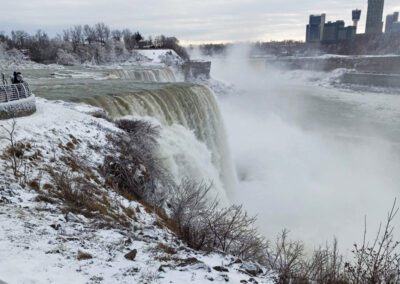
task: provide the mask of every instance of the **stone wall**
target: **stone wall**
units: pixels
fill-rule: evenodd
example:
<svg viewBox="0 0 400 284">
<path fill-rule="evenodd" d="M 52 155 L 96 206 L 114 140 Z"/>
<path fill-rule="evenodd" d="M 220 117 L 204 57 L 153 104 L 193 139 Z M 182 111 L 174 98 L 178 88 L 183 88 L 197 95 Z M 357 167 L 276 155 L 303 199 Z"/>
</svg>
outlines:
<svg viewBox="0 0 400 284">
<path fill-rule="evenodd" d="M 18 100 L 0 104 L 0 120 L 14 118 L 31 115 L 31 114 L 35 113 L 36 109 L 35 97 L 36 96 L 32 95 L 31 96 L 25 99 Z"/>
<path fill-rule="evenodd" d="M 341 78 L 341 82 L 347 84 L 352 84 L 370 86 L 386 87 L 395 88 L 400 88 L 400 75 L 377 74 L 367 73 L 344 73 Z"/>
<path fill-rule="evenodd" d="M 360 57 L 354 56 L 356 57 L 330 57 L 326 58 L 320 57 L 287 58 L 267 59 L 267 64 L 269 64 L 284 68 L 293 69 L 311 70 L 320 71 L 331 71 L 339 68 L 354 69 L 360 72 L 393 74 L 400 74 L 400 56 L 382 56 Z"/>
</svg>

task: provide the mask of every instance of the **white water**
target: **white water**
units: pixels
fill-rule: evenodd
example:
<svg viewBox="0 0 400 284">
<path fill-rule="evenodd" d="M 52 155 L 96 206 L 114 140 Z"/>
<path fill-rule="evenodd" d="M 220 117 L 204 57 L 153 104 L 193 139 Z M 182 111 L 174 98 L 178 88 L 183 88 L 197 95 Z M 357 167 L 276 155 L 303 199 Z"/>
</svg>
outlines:
<svg viewBox="0 0 400 284">
<path fill-rule="evenodd" d="M 342 248 L 348 249 L 362 237 L 364 216 L 367 216 L 369 238 L 376 232 L 380 221 L 385 219 L 386 213 L 396 196 L 400 197 L 400 134 L 398 128 L 400 117 L 398 110 L 400 106 L 400 96 L 378 94 L 346 92 L 314 86 L 290 74 L 267 69 L 248 63 L 244 54 L 234 54 L 229 59 L 213 61 L 213 78 L 236 84 L 239 92 L 219 98 L 240 181 L 235 201 L 244 204 L 247 210 L 258 215 L 260 230 L 271 239 L 283 228 L 290 229 L 293 238 L 305 241 L 310 247 L 322 244 L 337 236 Z"/>
<path fill-rule="evenodd" d="M 169 82 L 176 82 L 178 81 L 173 70 L 168 67 L 154 67 L 150 68 L 146 68 L 126 69 L 119 69 L 113 70 L 109 72 L 109 78 L 126 79 L 135 82 L 156 82 L 160 83 Z"/>
<path fill-rule="evenodd" d="M 108 113 L 114 117 L 135 116 L 150 119 L 161 126 L 162 134 L 160 141 L 162 158 L 167 168 L 175 178 L 178 183 L 185 177 L 199 182 L 212 183 L 212 198 L 218 197 L 224 205 L 228 205 L 230 193 L 235 191 L 237 180 L 227 142 L 224 124 L 214 94 L 205 86 L 186 84 L 177 84 L 155 85 L 146 89 L 129 90 L 117 82 L 115 86 L 107 82 L 102 82 L 102 87 L 96 82 L 96 95 L 91 95 L 78 97 L 74 96 L 70 97 L 65 93 L 64 86 L 57 85 L 52 89 L 40 90 L 40 93 L 47 92 L 54 98 L 60 98 L 83 102 L 105 109 Z M 74 88 L 74 92 L 83 93 L 91 87 L 86 84 L 77 84 Z M 111 92 L 115 95 L 107 95 Z"/>
</svg>

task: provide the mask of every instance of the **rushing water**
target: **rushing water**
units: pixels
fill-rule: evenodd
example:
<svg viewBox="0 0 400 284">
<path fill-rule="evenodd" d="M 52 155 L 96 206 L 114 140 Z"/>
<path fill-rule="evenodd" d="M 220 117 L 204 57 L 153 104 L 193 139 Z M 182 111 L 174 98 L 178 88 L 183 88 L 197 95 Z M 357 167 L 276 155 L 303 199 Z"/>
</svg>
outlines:
<svg viewBox="0 0 400 284">
<path fill-rule="evenodd" d="M 171 68 L 152 68 L 150 69 L 119 69 L 111 70 L 108 76 L 111 78 L 126 79 L 131 81 L 140 82 L 177 82 L 177 78 L 176 78 L 175 74 Z"/>
<path fill-rule="evenodd" d="M 236 201 L 244 204 L 246 209 L 257 215 L 261 231 L 271 239 L 283 228 L 290 229 L 292 238 L 303 240 L 311 247 L 323 244 L 336 236 L 342 248 L 352 248 L 352 244 L 362 238 L 364 226 L 364 216 L 367 216 L 368 237 L 372 238 L 395 198 L 400 196 L 400 96 L 381 93 L 372 93 L 318 86 L 319 82 L 304 81 L 302 72 L 283 72 L 266 68 L 255 68 L 243 60 L 213 61 L 213 77 L 235 84 L 239 91 L 232 95 L 219 98 L 239 178 L 239 183 Z M 319 74 L 323 77 L 330 74 Z"/>
<path fill-rule="evenodd" d="M 228 202 L 229 192 L 235 191 L 236 183 L 236 178 L 227 143 L 224 125 L 214 94 L 205 86 L 183 83 L 161 83 L 164 79 L 176 80 L 171 74 L 164 74 L 165 78 L 158 77 L 150 78 L 144 78 L 152 73 L 146 72 L 139 76 L 138 71 L 130 70 L 107 70 L 111 75 L 102 80 L 92 75 L 72 78 L 58 75 L 52 78 L 45 76 L 38 76 L 33 82 L 32 86 L 36 95 L 53 100 L 61 100 L 84 103 L 103 108 L 113 117 L 135 116 L 145 118 L 151 118 L 162 125 L 161 154 L 168 168 L 178 181 L 184 177 L 188 177 L 199 181 L 212 182 L 214 190 L 213 196 L 218 196 L 224 204 Z M 157 79 L 158 83 L 145 83 L 154 79 Z M 142 78 L 144 82 L 137 82 L 137 78 Z M 121 78 L 116 79 L 111 76 Z"/>
<path fill-rule="evenodd" d="M 343 91 L 311 84 L 302 79 L 303 73 L 284 73 L 273 70 L 266 70 L 261 63 L 248 65 L 246 60 L 234 60 L 213 63 L 213 76 L 235 85 L 231 92 L 219 98 L 222 114 L 213 93 L 207 87 L 184 83 L 162 83 L 176 79 L 169 71 L 155 72 L 114 69 L 66 70 L 37 70 L 30 72 L 35 93 L 48 99 L 81 102 L 104 108 L 114 117 L 137 116 L 155 121 L 162 126 L 160 152 L 166 166 L 177 180 L 186 177 L 213 182 L 214 194 L 225 200 L 233 198 L 236 203 L 242 203 L 250 213 L 257 214 L 261 231 L 271 239 L 283 228 L 291 230 L 293 238 L 302 239 L 312 246 L 321 244 L 337 235 L 343 247 L 348 248 L 362 236 L 364 215 L 368 217 L 369 234 L 373 234 L 380 220 L 384 219 L 386 211 L 400 191 L 400 129 L 400 96 L 351 91 Z M 235 171 L 230 156 L 228 142 L 232 145 Z M 224 120 L 227 128 L 228 140 L 225 134 Z M 236 184 L 236 172 L 239 177 L 239 185 Z M 219 90 L 225 88 L 218 85 Z"/>
</svg>

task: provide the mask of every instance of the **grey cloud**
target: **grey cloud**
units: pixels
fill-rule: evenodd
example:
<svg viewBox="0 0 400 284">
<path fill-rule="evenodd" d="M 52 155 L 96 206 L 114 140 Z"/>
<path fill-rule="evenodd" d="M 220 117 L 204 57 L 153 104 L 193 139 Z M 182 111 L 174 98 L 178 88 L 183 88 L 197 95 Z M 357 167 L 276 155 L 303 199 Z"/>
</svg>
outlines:
<svg viewBox="0 0 400 284">
<path fill-rule="evenodd" d="M 362 29 L 366 14 L 366 0 L 327 0 L 323 1 L 307 0 L 173 0 L 60 0 L 28 0 L 10 1 L 0 0 L 2 11 L 0 19 L 0 30 L 23 29 L 32 32 L 37 29 L 43 29 L 53 34 L 67 27 L 77 24 L 104 22 L 115 28 L 127 27 L 135 30 L 139 30 L 148 35 L 154 35 L 161 34 L 174 35 L 186 42 L 210 41 L 276 40 L 289 38 L 298 39 L 304 39 L 304 28 L 309 14 L 324 12 L 328 14 L 328 20 L 343 19 L 349 24 L 351 20 L 350 13 L 352 8 L 362 8 L 364 18 L 361 24 Z M 385 14 L 400 9 L 400 5 L 394 0 L 387 0 Z"/>
</svg>

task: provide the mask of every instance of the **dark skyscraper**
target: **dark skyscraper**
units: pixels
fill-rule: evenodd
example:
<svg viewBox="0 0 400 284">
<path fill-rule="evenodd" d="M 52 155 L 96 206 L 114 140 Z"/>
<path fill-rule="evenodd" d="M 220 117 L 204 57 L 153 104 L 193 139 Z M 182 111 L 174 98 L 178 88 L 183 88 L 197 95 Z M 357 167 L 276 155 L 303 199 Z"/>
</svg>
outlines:
<svg viewBox="0 0 400 284">
<path fill-rule="evenodd" d="M 383 22 L 382 20 L 383 16 L 384 0 L 368 0 L 368 10 L 367 14 L 366 33 L 369 34 L 373 34 L 382 33 L 383 27 Z"/>
<path fill-rule="evenodd" d="M 324 29 L 325 19 L 326 15 L 324 14 L 320 14 L 322 15 L 310 15 L 309 22 L 306 29 L 306 42 L 318 42 L 322 40 L 323 31 Z"/>
</svg>

